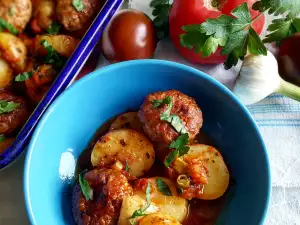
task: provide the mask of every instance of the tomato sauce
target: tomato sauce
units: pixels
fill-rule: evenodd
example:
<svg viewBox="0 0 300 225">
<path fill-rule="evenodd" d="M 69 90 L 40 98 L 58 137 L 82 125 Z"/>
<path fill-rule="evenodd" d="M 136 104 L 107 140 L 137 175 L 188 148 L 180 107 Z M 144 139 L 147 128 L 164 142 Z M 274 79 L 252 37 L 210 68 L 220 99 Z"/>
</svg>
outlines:
<svg viewBox="0 0 300 225">
<path fill-rule="evenodd" d="M 189 201 L 189 209 L 188 214 L 186 218 L 182 223 L 182 225 L 211 225 L 215 224 L 223 208 L 226 198 L 226 193 L 221 198 L 214 200 L 206 200 L 194 199 Z M 87 147 L 82 153 L 79 157 L 76 170 L 78 175 L 82 171 L 86 170 L 90 170 L 93 168 L 91 162 L 91 153 L 94 146 L 100 137 L 108 132 L 111 124 L 117 117 L 114 117 L 103 124 L 97 131 Z M 168 171 L 166 167 L 159 160 L 155 160 L 154 164 L 144 177 L 153 177 L 157 176 L 168 177 Z M 202 131 L 196 137 L 195 143 L 205 144 L 214 146 L 214 142 L 207 134 Z"/>
</svg>

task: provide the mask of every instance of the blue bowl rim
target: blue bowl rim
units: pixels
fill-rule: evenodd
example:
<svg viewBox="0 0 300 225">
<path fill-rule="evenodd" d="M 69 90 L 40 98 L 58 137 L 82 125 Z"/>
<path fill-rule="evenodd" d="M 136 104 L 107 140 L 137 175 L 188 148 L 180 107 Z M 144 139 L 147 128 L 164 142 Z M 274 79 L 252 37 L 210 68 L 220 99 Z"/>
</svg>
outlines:
<svg viewBox="0 0 300 225">
<path fill-rule="evenodd" d="M 255 121 L 245 105 L 241 103 L 237 97 L 226 87 L 221 83 L 205 73 L 192 67 L 182 64 L 165 60 L 151 59 L 144 59 L 142 60 L 134 60 L 117 63 L 106 66 L 107 67 L 100 68 L 87 75 L 73 84 L 71 87 L 66 90 L 52 103 L 43 116 L 35 130 L 29 145 L 26 155 L 24 171 L 24 176 L 23 180 L 24 184 L 24 195 L 26 208 L 31 224 L 36 225 L 34 214 L 32 210 L 31 205 L 29 187 L 29 175 L 31 158 L 33 150 L 39 134 L 45 122 L 52 111 L 64 96 L 68 92 L 73 89 L 78 88 L 98 76 L 104 73 L 109 73 L 110 70 L 121 69 L 125 67 L 150 64 L 157 65 L 163 65 L 168 67 L 173 67 L 190 72 L 193 76 L 200 77 L 206 80 L 219 88 L 223 93 L 227 95 L 235 101 L 247 116 L 253 126 L 259 140 L 264 151 L 263 152 L 267 166 L 268 182 L 267 186 L 268 192 L 263 214 L 260 223 L 261 225 L 265 221 L 266 215 L 270 204 L 271 186 L 271 172 L 269 159 L 264 141 L 262 136 Z"/>
</svg>

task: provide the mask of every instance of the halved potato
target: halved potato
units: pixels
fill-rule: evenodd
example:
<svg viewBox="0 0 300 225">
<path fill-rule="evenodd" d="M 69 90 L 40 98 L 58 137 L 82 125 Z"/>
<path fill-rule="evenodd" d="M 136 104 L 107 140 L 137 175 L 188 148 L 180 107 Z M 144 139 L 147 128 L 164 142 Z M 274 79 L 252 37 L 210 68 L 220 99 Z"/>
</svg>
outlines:
<svg viewBox="0 0 300 225">
<path fill-rule="evenodd" d="M 115 121 L 111 124 L 110 129 L 110 130 L 114 130 L 124 128 L 128 128 L 133 129 L 138 131 L 142 131 L 142 126 L 140 121 L 137 115 L 137 112 L 129 112 L 124 114 L 123 114 L 117 117 Z"/>
<path fill-rule="evenodd" d="M 27 65 L 27 49 L 24 43 L 20 38 L 13 35 L 9 33 L 4 32 L 0 32 L 0 49 L 1 57 L 3 57 L 10 65 L 17 72 L 23 72 Z"/>
<path fill-rule="evenodd" d="M 0 58 L 0 88 L 4 88 L 10 84 L 13 79 L 13 70 L 10 66 L 4 59 Z"/>
<path fill-rule="evenodd" d="M 144 217 L 140 220 L 139 220 L 137 224 L 140 225 L 178 225 L 182 224 L 180 223 L 173 217 L 168 214 L 163 213 L 159 212 L 157 213 L 150 214 Z"/>
<path fill-rule="evenodd" d="M 91 156 L 91 161 L 93 166 L 104 165 L 111 165 L 117 161 L 121 162 L 124 165 L 128 164 L 129 169 L 129 173 L 134 176 L 139 177 L 143 176 L 151 167 L 154 163 L 155 155 L 154 149 L 152 144 L 145 135 L 141 133 L 131 129 L 120 129 L 111 131 L 102 137 L 96 144 L 93 149 Z"/>
<path fill-rule="evenodd" d="M 187 162 L 191 159 L 200 159 L 203 164 L 208 172 L 208 183 L 204 184 L 203 193 L 200 198 L 205 200 L 209 200 L 216 199 L 222 196 L 226 191 L 229 184 L 230 177 L 229 172 L 221 154 L 218 150 L 211 146 L 207 145 L 199 144 L 194 145 L 189 145 L 190 149 L 188 153 L 181 157 L 176 159 L 173 163 L 174 170 L 175 168 L 179 174 L 183 174 L 187 172 L 189 165 Z"/>
<path fill-rule="evenodd" d="M 125 196 L 123 200 L 119 218 L 118 225 L 131 225 L 129 218 L 132 216 L 135 211 L 140 209 L 147 204 L 145 199 L 144 199 L 139 196 L 136 195 L 132 196 Z M 159 211 L 159 208 L 153 203 L 151 203 L 149 207 L 146 209 L 145 214 L 147 214 L 154 213 Z M 138 220 L 142 217 L 139 217 L 135 219 Z"/>
<path fill-rule="evenodd" d="M 188 205 L 187 200 L 186 200 L 178 195 L 176 186 L 174 182 L 166 178 L 164 178 L 160 177 L 169 187 L 172 194 L 172 196 L 169 196 L 165 195 L 159 191 L 157 184 L 157 179 L 158 177 L 154 177 L 152 178 L 147 178 L 151 185 L 151 193 L 150 197 L 151 201 L 155 204 L 160 208 L 160 212 L 168 214 L 172 216 L 177 220 L 181 222 L 186 218 L 188 210 Z M 137 195 L 144 199 L 146 198 L 145 192 L 142 190 L 138 189 L 134 186 L 134 195 Z"/>
<path fill-rule="evenodd" d="M 34 46 L 36 54 L 41 55 L 47 55 L 47 51 L 45 49 L 41 44 L 41 41 L 45 40 L 62 56 L 66 57 L 70 57 L 73 53 L 79 43 L 79 40 L 78 40 L 73 37 L 66 35 L 37 35 L 35 41 L 35 46 Z"/>
</svg>

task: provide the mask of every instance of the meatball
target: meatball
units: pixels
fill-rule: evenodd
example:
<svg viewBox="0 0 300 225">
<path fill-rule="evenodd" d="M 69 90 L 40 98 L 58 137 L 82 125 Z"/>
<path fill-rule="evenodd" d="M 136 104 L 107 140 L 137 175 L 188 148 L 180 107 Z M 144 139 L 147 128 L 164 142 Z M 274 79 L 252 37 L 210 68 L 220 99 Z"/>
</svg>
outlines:
<svg viewBox="0 0 300 225">
<path fill-rule="evenodd" d="M 27 119 L 29 115 L 29 113 L 26 101 L 21 97 L 12 95 L 11 93 L 4 91 L 0 91 L 0 101 L 3 100 L 10 102 L 11 101 L 15 103 L 19 103 L 20 105 L 12 111 L 7 113 L 1 113 L 0 111 L 0 134 L 8 135 L 13 133 L 24 124 Z"/>
<path fill-rule="evenodd" d="M 164 144 L 169 144 L 179 136 L 179 133 L 167 122 L 160 119 L 161 114 L 166 111 L 168 106 L 164 105 L 156 108 L 153 108 L 151 101 L 154 100 L 161 100 L 169 96 L 172 98 L 173 108 L 172 106 L 171 115 L 175 114 L 179 116 L 185 127 L 189 135 L 190 140 L 194 139 L 199 132 L 203 122 L 202 113 L 200 109 L 194 100 L 194 99 L 176 90 L 171 90 L 163 92 L 156 92 L 149 95 L 146 98 L 138 113 L 140 119 L 143 126 L 144 131 L 149 137 L 152 141 L 157 143 Z"/>
<path fill-rule="evenodd" d="M 32 12 L 32 5 L 31 0 L 0 0 L 0 18 L 4 19 L 7 22 L 12 25 L 18 30 L 20 31 L 20 32 L 24 30 L 26 26 L 30 19 Z"/>
<path fill-rule="evenodd" d="M 115 225 L 117 224 L 121 207 L 124 196 L 130 195 L 134 194 L 132 188 L 128 182 L 126 175 L 116 170 L 108 169 L 96 169 L 86 173 L 84 177 L 87 181 L 93 190 L 93 200 L 87 201 L 81 191 L 79 185 L 75 186 L 73 194 L 73 213 L 77 224 L 82 225 Z"/>
<path fill-rule="evenodd" d="M 57 6 L 56 10 L 58 19 L 59 21 L 64 27 L 67 31 L 76 31 L 84 28 L 86 23 L 88 23 L 98 12 L 104 3 L 104 1 L 98 0 L 82 0 L 84 7 L 82 11 L 77 11 L 75 7 L 72 4 L 72 0 L 58 0 L 57 2 Z"/>
<path fill-rule="evenodd" d="M 54 0 L 40 0 L 36 6 L 34 6 L 33 14 L 33 18 L 31 22 L 31 27 L 35 34 L 36 33 L 42 33 L 44 28 L 44 30 L 46 30 L 55 22 L 56 18 L 56 5 Z"/>
</svg>

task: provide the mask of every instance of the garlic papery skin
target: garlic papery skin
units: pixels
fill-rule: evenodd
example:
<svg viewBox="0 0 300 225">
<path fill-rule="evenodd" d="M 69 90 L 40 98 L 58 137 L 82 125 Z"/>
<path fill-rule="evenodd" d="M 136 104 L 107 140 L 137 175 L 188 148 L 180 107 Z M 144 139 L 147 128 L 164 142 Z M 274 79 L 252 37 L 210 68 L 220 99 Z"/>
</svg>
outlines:
<svg viewBox="0 0 300 225">
<path fill-rule="evenodd" d="M 280 90 L 282 80 L 278 73 L 278 64 L 276 59 L 272 53 L 268 51 L 267 56 L 259 55 L 260 56 L 250 55 L 246 56 L 244 60 L 235 85 L 233 92 L 245 105 L 249 105 L 257 102 L 263 99 L 269 95 Z"/>
</svg>

